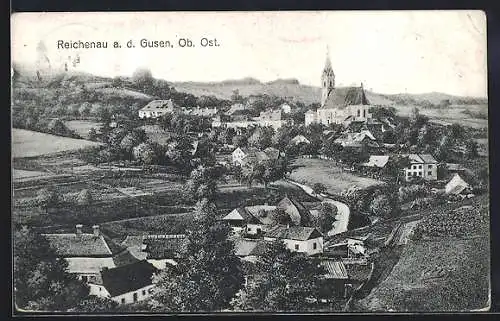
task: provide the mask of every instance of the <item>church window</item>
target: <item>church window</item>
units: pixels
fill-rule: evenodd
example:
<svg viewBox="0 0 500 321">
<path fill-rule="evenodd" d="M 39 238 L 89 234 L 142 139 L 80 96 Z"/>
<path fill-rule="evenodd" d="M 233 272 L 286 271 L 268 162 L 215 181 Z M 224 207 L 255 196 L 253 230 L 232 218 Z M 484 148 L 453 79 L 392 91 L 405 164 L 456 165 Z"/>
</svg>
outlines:
<svg viewBox="0 0 500 321">
<path fill-rule="evenodd" d="M 366 118 L 366 109 L 364 109 L 363 112 L 363 117 Z"/>
<path fill-rule="evenodd" d="M 360 117 L 360 111 L 358 108 L 357 113 L 357 117 Z"/>
</svg>

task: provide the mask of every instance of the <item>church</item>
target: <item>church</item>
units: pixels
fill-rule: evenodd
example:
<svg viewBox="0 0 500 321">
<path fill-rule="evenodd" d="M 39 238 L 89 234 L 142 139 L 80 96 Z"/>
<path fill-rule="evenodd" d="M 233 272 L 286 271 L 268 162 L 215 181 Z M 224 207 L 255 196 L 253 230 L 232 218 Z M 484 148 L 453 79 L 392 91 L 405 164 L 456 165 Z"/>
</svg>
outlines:
<svg viewBox="0 0 500 321">
<path fill-rule="evenodd" d="M 347 126 L 353 122 L 365 122 L 373 117 L 369 111 L 371 106 L 365 94 L 362 82 L 360 87 L 343 87 L 335 88 L 335 76 L 328 53 L 327 54 L 325 65 L 321 78 L 322 84 L 322 94 L 320 107 L 315 111 L 309 110 L 305 115 L 305 125 L 307 126 L 313 123 L 320 123 L 328 126 L 330 124 L 343 124 Z"/>
</svg>

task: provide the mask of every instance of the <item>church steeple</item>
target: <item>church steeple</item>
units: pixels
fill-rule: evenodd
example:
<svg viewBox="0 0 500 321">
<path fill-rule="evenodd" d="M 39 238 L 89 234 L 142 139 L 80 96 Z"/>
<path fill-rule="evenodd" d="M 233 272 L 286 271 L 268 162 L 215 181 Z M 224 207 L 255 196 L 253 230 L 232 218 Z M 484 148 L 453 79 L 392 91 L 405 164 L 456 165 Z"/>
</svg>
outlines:
<svg viewBox="0 0 500 321">
<path fill-rule="evenodd" d="M 321 78 L 322 86 L 322 92 L 321 105 L 322 107 L 325 103 L 329 94 L 335 87 L 335 74 L 334 74 L 329 55 L 329 49 L 327 45 L 327 51 L 325 64 Z"/>
</svg>

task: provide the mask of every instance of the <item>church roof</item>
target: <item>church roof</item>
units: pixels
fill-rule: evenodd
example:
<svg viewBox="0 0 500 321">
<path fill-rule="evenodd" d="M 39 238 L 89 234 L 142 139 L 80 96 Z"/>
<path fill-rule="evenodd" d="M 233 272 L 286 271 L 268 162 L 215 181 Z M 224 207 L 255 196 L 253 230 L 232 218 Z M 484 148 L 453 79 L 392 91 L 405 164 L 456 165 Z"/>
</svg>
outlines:
<svg viewBox="0 0 500 321">
<path fill-rule="evenodd" d="M 369 105 L 369 102 L 362 87 L 340 87 L 331 89 L 328 95 L 324 105 L 319 108 L 326 109 L 330 109 L 348 106 L 349 105 Z"/>
</svg>

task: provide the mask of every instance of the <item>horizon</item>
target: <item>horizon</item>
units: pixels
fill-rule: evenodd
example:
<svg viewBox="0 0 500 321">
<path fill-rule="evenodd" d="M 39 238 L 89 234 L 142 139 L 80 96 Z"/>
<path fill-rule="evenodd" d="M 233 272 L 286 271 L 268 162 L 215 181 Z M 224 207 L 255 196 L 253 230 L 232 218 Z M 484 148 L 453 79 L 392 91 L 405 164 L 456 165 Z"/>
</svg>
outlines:
<svg viewBox="0 0 500 321">
<path fill-rule="evenodd" d="M 280 80 L 295 79 L 302 85 L 320 88 L 320 79 L 328 46 L 337 87 L 364 85 L 367 90 L 385 95 L 441 93 L 461 97 L 487 98 L 486 45 L 486 20 L 482 11 L 318 12 L 286 12 L 229 13 L 193 12 L 163 13 L 159 12 L 137 13 L 19 13 L 12 16 L 12 61 L 21 64 L 35 64 L 42 50 L 53 64 L 62 64 L 67 55 L 81 57 L 81 62 L 75 70 L 103 77 L 130 76 L 138 68 L 149 68 L 154 78 L 172 82 L 214 83 L 252 78 L 264 83 Z M 219 40 L 222 46 L 210 48 L 157 48 L 56 50 L 56 40 L 108 41 L 119 40 L 124 47 L 126 38 L 136 41 L 142 38 L 165 40 L 178 34 L 195 39 L 201 35 Z M 302 19 L 308 23 L 297 24 Z M 40 42 L 46 47 L 40 49 Z"/>
</svg>

